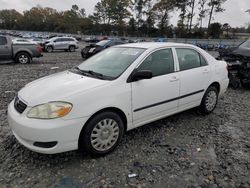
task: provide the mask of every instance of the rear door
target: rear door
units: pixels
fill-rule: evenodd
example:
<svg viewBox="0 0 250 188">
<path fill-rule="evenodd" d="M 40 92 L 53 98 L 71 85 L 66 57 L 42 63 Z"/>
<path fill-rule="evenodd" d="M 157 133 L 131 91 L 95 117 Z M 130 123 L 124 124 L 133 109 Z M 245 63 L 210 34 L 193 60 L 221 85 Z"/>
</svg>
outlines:
<svg viewBox="0 0 250 188">
<path fill-rule="evenodd" d="M 179 108 L 183 108 L 182 109 L 191 107 L 199 105 L 206 89 L 207 89 L 211 76 L 211 72 L 210 67 L 204 57 L 197 51 L 193 49 L 189 48 L 175 48 L 178 59 L 179 64 L 180 82 L 180 95 Z"/>
<path fill-rule="evenodd" d="M 6 37 L 2 36 L 0 36 L 0 60 L 4 60 L 11 59 L 12 57 L 12 50 L 10 45 L 8 45 L 8 42 Z"/>
<path fill-rule="evenodd" d="M 63 38 L 62 48 L 64 49 L 68 49 L 69 47 L 70 41 L 72 41 L 68 38 Z"/>
</svg>

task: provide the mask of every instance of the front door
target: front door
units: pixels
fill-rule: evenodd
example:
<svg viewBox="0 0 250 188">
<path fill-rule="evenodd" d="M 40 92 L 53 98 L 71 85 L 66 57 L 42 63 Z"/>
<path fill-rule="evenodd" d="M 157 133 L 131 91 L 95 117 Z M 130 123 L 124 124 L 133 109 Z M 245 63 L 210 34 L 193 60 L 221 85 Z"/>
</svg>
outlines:
<svg viewBox="0 0 250 188">
<path fill-rule="evenodd" d="M 7 37 L 1 36 L 0 37 L 0 60 L 6 60 L 11 59 L 12 55 L 12 50 L 10 44 L 9 46 L 6 38 Z"/>
<path fill-rule="evenodd" d="M 136 70 L 148 70 L 152 71 L 153 75 L 152 79 L 136 81 L 137 82 L 132 82 L 132 102 L 133 120 L 134 126 L 139 126 L 150 121 L 163 117 L 177 110 L 178 106 L 179 88 L 180 87 L 179 74 L 175 72 L 175 65 L 171 47 L 167 49 L 158 50 L 150 54 L 139 66 Z"/>
<path fill-rule="evenodd" d="M 57 41 L 54 42 L 54 48 L 55 50 L 59 50 L 63 49 L 63 47 L 64 43 L 63 38 L 59 38 L 55 40 Z"/>
</svg>

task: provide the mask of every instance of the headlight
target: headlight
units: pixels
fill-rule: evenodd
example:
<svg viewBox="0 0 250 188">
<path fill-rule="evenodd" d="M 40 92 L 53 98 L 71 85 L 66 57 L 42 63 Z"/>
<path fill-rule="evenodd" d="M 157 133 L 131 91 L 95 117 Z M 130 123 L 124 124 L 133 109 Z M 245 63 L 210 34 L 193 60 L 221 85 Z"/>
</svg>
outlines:
<svg viewBox="0 0 250 188">
<path fill-rule="evenodd" d="M 27 118 L 46 119 L 53 119 L 63 117 L 67 115 L 71 110 L 73 106 L 72 105 L 72 104 L 65 102 L 51 102 L 49 103 L 38 105 L 32 108 L 31 109 L 27 114 Z"/>
</svg>

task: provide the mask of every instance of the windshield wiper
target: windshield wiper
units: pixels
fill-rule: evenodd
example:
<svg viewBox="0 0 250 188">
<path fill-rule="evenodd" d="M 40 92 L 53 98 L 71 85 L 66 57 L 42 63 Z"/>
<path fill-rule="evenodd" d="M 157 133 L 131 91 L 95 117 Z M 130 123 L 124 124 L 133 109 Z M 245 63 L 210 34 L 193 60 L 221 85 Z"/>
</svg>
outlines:
<svg viewBox="0 0 250 188">
<path fill-rule="evenodd" d="M 103 80 L 107 79 L 106 76 L 103 75 L 103 74 L 95 72 L 96 71 L 88 70 L 83 70 L 78 67 L 75 67 L 73 68 L 82 74 L 88 76 L 90 76 L 101 79 L 105 79 Z"/>
<path fill-rule="evenodd" d="M 80 68 L 76 66 L 77 67 L 73 67 L 72 71 L 77 71 L 77 72 L 82 74 L 83 75 L 88 76 L 90 75 L 86 72 L 80 69 Z"/>
</svg>

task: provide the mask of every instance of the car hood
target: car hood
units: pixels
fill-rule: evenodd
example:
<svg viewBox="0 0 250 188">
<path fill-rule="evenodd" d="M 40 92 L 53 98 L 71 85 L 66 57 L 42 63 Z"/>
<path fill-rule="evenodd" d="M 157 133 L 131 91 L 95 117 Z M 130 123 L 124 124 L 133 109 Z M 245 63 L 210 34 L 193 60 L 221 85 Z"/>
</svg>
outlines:
<svg viewBox="0 0 250 188">
<path fill-rule="evenodd" d="M 28 106 L 32 106 L 53 101 L 61 101 L 66 100 L 75 95 L 81 93 L 85 92 L 90 90 L 104 85 L 111 81 L 102 80 L 84 76 L 70 72 L 71 71 L 65 71 L 59 73 L 48 76 L 34 81 L 28 84 L 22 89 L 19 91 L 18 95 Z"/>
<path fill-rule="evenodd" d="M 237 55 L 248 57 L 250 57 L 250 50 L 248 49 L 240 48 L 235 49 L 232 53 L 232 54 Z"/>
</svg>

